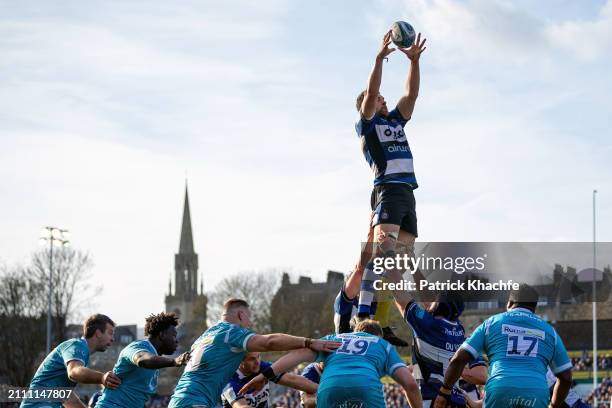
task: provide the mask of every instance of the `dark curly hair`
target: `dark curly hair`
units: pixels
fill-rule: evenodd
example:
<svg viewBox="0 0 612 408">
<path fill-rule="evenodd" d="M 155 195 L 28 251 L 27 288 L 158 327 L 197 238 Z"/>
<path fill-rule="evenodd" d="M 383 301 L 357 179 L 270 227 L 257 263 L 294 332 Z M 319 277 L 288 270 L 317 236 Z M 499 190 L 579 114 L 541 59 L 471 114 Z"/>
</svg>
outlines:
<svg viewBox="0 0 612 408">
<path fill-rule="evenodd" d="M 163 312 L 156 315 L 151 315 L 146 319 L 146 323 L 144 329 L 144 335 L 152 337 L 156 336 L 171 326 L 177 326 L 179 322 L 177 315 L 174 313 L 167 313 Z"/>
</svg>

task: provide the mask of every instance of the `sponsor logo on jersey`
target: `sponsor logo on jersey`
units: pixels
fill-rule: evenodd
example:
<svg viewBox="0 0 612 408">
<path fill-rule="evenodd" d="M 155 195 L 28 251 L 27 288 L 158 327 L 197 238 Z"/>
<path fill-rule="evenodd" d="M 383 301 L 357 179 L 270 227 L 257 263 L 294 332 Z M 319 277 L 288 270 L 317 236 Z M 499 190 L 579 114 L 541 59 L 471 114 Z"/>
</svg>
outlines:
<svg viewBox="0 0 612 408">
<path fill-rule="evenodd" d="M 383 125 L 375 125 L 375 129 L 379 140 L 381 143 L 388 142 L 394 142 L 392 141 L 402 142 L 406 141 L 405 133 L 403 129 L 400 125 L 392 126 L 387 124 Z"/>
<path fill-rule="evenodd" d="M 518 326 L 506 324 L 502 324 L 502 334 L 509 335 L 520 335 L 536 337 L 544 341 L 545 335 L 544 331 L 537 329 Z"/>
<path fill-rule="evenodd" d="M 389 151 L 387 152 L 397 152 L 399 151 L 404 152 L 408 152 L 409 150 L 408 146 L 407 145 L 401 146 L 403 145 L 391 145 L 393 146 L 388 146 L 387 150 Z"/>
</svg>

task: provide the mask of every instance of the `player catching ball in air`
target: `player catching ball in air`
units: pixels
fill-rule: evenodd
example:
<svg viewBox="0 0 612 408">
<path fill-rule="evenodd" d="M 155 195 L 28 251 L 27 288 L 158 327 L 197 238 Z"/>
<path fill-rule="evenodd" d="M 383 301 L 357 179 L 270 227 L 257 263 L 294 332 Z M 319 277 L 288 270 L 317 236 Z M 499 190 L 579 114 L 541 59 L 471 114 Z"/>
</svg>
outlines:
<svg viewBox="0 0 612 408">
<path fill-rule="evenodd" d="M 385 99 L 380 93 L 383 63 L 387 56 L 397 49 L 390 48 L 391 38 L 391 30 L 385 35 L 368 80 L 367 88 L 358 95 L 356 106 L 361 117 L 356 125 L 357 134 L 360 140 L 363 153 L 374 174 L 374 188 L 371 205 L 374 213 L 372 220 L 374 247 L 373 257 L 392 256 L 396 253 L 413 253 L 414 242 L 417 236 L 417 220 L 413 190 L 418 187 L 413 166 L 413 157 L 403 128 L 411 118 L 419 91 L 420 76 L 419 61 L 421 55 L 425 50 L 425 41 L 419 33 L 414 44 L 407 48 L 397 48 L 406 56 L 410 63 L 410 68 L 405 85 L 404 94 L 399 100 L 396 107 L 389 112 Z M 363 272 L 361 284 L 357 319 L 369 319 L 372 313 L 371 307 L 374 297 L 373 281 L 380 277 L 374 273 L 372 259 Z M 380 296 L 379 301 L 385 302 L 390 301 L 387 296 Z"/>
</svg>

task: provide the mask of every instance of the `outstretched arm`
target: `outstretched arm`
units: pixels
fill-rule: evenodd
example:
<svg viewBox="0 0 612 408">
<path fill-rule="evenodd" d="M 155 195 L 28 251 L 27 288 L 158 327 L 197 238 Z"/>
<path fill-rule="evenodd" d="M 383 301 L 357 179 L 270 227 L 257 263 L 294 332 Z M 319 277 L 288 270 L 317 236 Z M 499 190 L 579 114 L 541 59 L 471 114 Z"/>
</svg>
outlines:
<svg viewBox="0 0 612 408">
<path fill-rule="evenodd" d="M 86 384 L 100 384 L 108 388 L 113 389 L 117 388 L 121 383 L 121 379 L 115 375 L 112 371 L 109 371 L 104 373 L 85 367 L 81 361 L 77 360 L 68 361 L 67 370 L 68 378 L 74 382 Z"/>
<path fill-rule="evenodd" d="M 286 351 L 304 348 L 309 348 L 315 351 L 326 351 L 330 352 L 343 345 L 340 342 L 314 339 L 292 336 L 287 334 L 277 333 L 278 334 L 259 335 L 255 335 L 249 338 L 247 345 L 247 351 L 252 352 L 279 351 Z"/>
<path fill-rule="evenodd" d="M 411 60 L 410 69 L 405 86 L 405 94 L 400 99 L 397 106 L 404 119 L 409 120 L 411 118 L 419 92 L 420 78 L 420 74 L 419 61 L 421 53 L 426 49 L 425 44 L 426 39 L 421 40 L 421 34 L 419 33 L 415 42 L 411 47 L 400 50 Z"/>
<path fill-rule="evenodd" d="M 134 356 L 134 362 L 138 367 L 150 369 L 156 369 L 170 367 L 176 367 L 185 365 L 189 359 L 190 353 L 186 352 L 174 359 L 161 356 L 154 355 L 153 353 L 144 352 L 140 352 Z"/>
<path fill-rule="evenodd" d="M 315 360 L 317 354 L 313 350 L 306 348 L 301 348 L 303 349 L 294 350 L 286 354 L 273 363 L 271 367 L 266 370 L 272 370 L 271 374 L 277 375 L 283 373 L 303 362 L 310 361 L 310 362 Z M 242 394 L 246 393 L 252 389 L 259 389 L 265 384 L 266 378 L 263 374 L 258 374 L 240 389 L 239 393 Z"/>
<path fill-rule="evenodd" d="M 300 375 L 295 374 L 291 373 L 286 373 L 278 382 L 278 384 L 293 388 L 297 390 L 302 391 L 308 394 L 316 394 L 318 388 L 318 384 Z"/>
<path fill-rule="evenodd" d="M 394 371 L 392 377 L 403 389 L 406 397 L 409 402 L 411 408 L 421 408 L 423 405 L 419 387 L 413 377 L 410 371 L 407 367 L 400 367 Z"/>
<path fill-rule="evenodd" d="M 382 77 L 382 64 L 386 56 L 395 51 L 395 48 L 389 48 L 391 41 L 391 31 L 388 31 L 384 36 L 381 48 L 376 57 L 375 62 L 369 77 L 365 96 L 360 111 L 361 115 L 368 120 L 372 119 L 376 112 L 376 102 L 379 94 Z"/>
</svg>

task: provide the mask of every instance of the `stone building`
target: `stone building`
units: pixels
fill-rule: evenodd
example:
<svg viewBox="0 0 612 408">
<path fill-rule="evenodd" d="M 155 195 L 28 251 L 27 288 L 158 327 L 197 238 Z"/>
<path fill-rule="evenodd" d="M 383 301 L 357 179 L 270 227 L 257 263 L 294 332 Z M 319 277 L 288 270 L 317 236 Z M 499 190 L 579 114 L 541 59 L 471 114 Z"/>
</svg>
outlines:
<svg viewBox="0 0 612 408">
<path fill-rule="evenodd" d="M 274 297 L 271 306 L 271 326 L 273 332 L 284 332 L 302 336 L 310 336 L 315 337 L 333 332 L 333 311 L 332 307 L 334 299 L 343 284 L 344 274 L 328 270 L 326 282 L 313 282 L 310 277 L 300 276 L 297 283 L 292 283 L 288 274 L 284 273 L 282 278 L 281 285 Z"/>
</svg>

